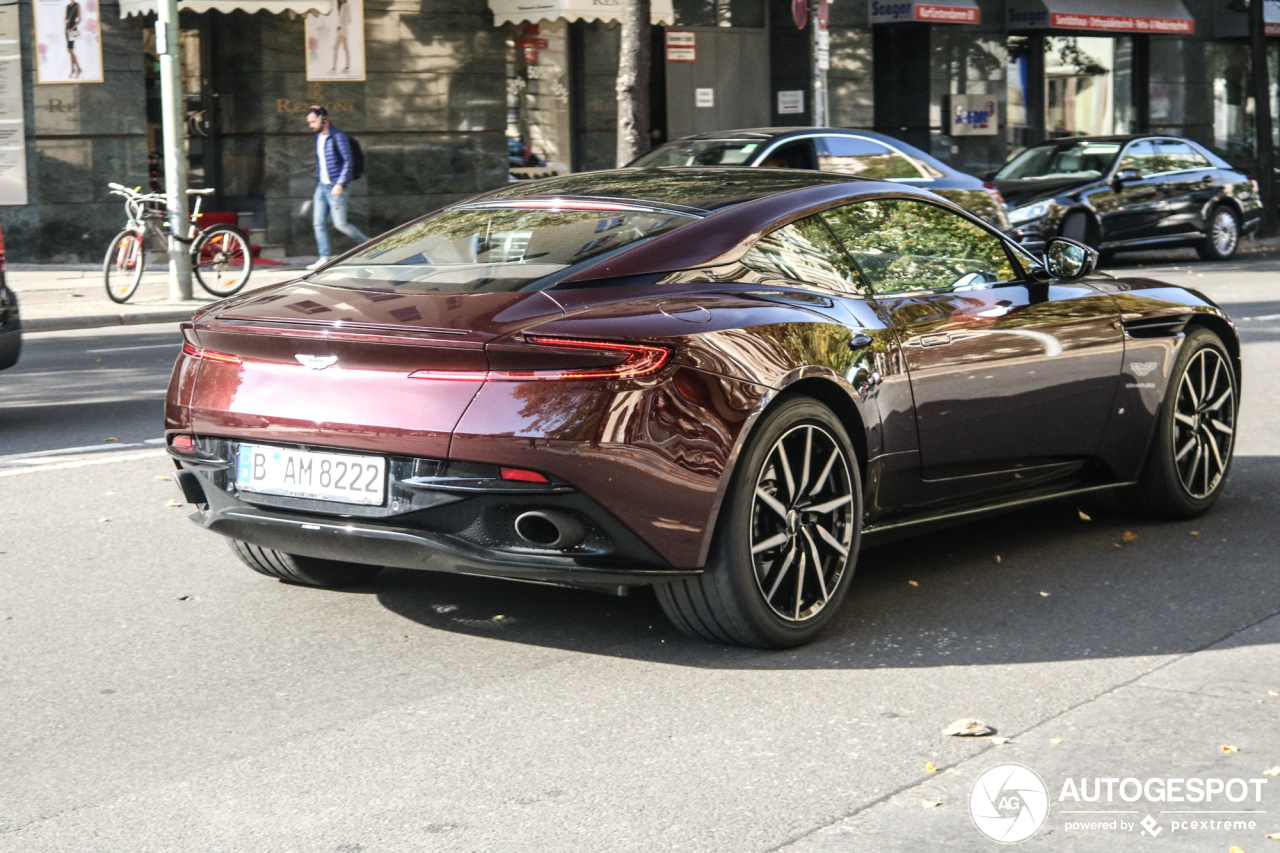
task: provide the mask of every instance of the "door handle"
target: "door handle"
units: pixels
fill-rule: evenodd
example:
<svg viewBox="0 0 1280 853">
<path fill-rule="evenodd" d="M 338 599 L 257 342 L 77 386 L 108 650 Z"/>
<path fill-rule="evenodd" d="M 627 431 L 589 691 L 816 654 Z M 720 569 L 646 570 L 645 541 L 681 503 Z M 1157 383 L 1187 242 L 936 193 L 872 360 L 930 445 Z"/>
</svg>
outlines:
<svg viewBox="0 0 1280 853">
<path fill-rule="evenodd" d="M 938 334 L 928 335 L 921 337 L 921 346 L 926 347 L 939 346 L 948 344 L 952 341 L 950 335 L 946 333 Z"/>
<path fill-rule="evenodd" d="M 859 333 L 853 335 L 850 340 L 848 346 L 851 351 L 856 351 L 872 345 L 874 341 L 871 337 L 865 334 Z"/>
</svg>

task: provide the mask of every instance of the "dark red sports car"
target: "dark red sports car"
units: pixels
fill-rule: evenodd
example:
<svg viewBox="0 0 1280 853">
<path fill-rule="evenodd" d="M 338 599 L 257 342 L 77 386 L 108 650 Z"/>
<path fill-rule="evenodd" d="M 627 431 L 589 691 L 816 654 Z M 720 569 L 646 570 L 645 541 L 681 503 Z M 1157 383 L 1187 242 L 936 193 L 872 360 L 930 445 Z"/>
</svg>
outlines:
<svg viewBox="0 0 1280 853">
<path fill-rule="evenodd" d="M 1093 275 L 1094 252 L 1059 237 L 1038 260 L 962 209 L 930 193 L 896 184 L 809 172 L 736 169 L 644 169 L 524 182 L 433 213 L 371 241 L 305 278 L 215 303 L 188 324 L 167 401 L 167 436 L 181 485 L 199 524 L 230 539 L 243 561 L 264 574 L 302 584 L 333 586 L 366 582 L 383 566 L 469 573 L 620 591 L 651 584 L 674 623 L 697 637 L 768 647 L 802 644 L 822 629 L 847 593 L 861 538 L 1087 490 L 1123 488 L 1147 511 L 1176 518 L 1204 513 L 1217 499 L 1230 464 L 1240 383 L 1239 342 L 1224 312 L 1194 292 L 1149 280 Z"/>
</svg>

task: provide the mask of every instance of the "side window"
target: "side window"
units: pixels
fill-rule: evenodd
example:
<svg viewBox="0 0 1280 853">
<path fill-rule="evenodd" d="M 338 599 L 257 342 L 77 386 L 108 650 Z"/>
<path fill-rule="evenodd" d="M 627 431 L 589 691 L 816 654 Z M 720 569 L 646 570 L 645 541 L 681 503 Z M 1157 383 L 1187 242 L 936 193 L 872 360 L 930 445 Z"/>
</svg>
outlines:
<svg viewBox="0 0 1280 853">
<path fill-rule="evenodd" d="M 859 292 L 860 280 L 850 266 L 839 245 L 833 240 L 829 231 L 817 217 L 809 217 L 770 233 L 760 240 L 744 255 L 742 262 L 751 269 L 767 276 L 807 283 L 842 292 Z"/>
<path fill-rule="evenodd" d="M 774 150 L 757 165 L 761 167 L 770 168 L 804 169 L 808 170 L 817 168 L 814 158 L 812 145 L 808 139 L 803 139 L 780 146 Z"/>
<path fill-rule="evenodd" d="M 1187 143 L 1175 140 L 1155 140 L 1153 143 L 1156 150 L 1156 164 L 1159 172 L 1168 172 L 1208 168 L 1212 167 L 1206 158 Z"/>
<path fill-rule="evenodd" d="M 882 199 L 852 204 L 821 214 L 859 265 L 876 294 L 938 289 L 1014 280 L 1016 273 L 1002 241 L 992 233 L 947 209 L 923 202 L 901 199 Z"/>
<path fill-rule="evenodd" d="M 1138 169 L 1145 177 L 1158 173 L 1157 152 L 1152 141 L 1140 141 L 1131 145 L 1124 154 L 1118 167 L 1119 170 L 1128 169 Z"/>
<path fill-rule="evenodd" d="M 928 173 L 917 166 L 914 161 L 873 140 L 859 137 L 839 136 L 828 136 L 817 138 L 819 170 L 880 179 L 919 179 L 928 177 Z"/>
</svg>

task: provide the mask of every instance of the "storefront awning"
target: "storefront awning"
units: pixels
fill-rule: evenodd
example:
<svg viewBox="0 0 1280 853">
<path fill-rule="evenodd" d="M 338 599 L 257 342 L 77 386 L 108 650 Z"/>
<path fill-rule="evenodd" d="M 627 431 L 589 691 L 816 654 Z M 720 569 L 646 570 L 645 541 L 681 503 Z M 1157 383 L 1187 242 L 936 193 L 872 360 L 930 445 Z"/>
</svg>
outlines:
<svg viewBox="0 0 1280 853">
<path fill-rule="evenodd" d="M 1230 7 L 1235 4 L 1222 3 L 1218 8 L 1215 22 L 1216 36 L 1220 38 L 1248 38 L 1248 15 L 1246 11 L 1235 11 Z M 1280 0 L 1266 0 L 1264 7 L 1265 31 L 1267 36 L 1280 36 Z"/>
<path fill-rule="evenodd" d="M 914 22 L 966 24 L 980 24 L 980 10 L 975 0 L 938 0 L 938 2 L 904 2 L 904 0 L 869 0 L 869 15 L 871 24 Z"/>
<path fill-rule="evenodd" d="M 1112 0 L 1010 0 L 1008 7 L 1008 29 L 1012 31 L 1052 29 L 1086 30 L 1127 33 L 1166 34 L 1189 34 L 1195 31 L 1195 21 L 1180 0 L 1126 0 L 1119 2 Z"/>
<path fill-rule="evenodd" d="M 489 6 L 495 17 L 495 24 L 500 26 L 506 23 L 535 23 L 561 19 L 569 21 L 579 20 L 617 22 L 621 0 L 489 0 Z M 651 24 L 671 26 L 675 21 L 671 0 L 651 0 Z"/>
<path fill-rule="evenodd" d="M 214 10 L 229 12 L 236 10 L 242 10 L 252 14 L 264 10 L 273 13 L 293 12 L 299 14 L 305 14 L 313 11 L 327 15 L 332 9 L 334 0 L 179 0 L 179 10 L 198 12 Z M 121 19 L 136 14 L 156 14 L 156 0 L 120 0 L 120 13 Z"/>
</svg>

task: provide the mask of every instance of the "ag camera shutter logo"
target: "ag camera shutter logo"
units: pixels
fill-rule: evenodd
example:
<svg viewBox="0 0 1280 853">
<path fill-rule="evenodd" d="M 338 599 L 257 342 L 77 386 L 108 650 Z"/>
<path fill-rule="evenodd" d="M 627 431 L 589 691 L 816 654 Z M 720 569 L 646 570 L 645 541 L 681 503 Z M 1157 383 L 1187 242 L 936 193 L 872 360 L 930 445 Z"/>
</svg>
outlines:
<svg viewBox="0 0 1280 853">
<path fill-rule="evenodd" d="M 984 836 L 996 842 L 1010 844 L 1024 841 L 1035 835 L 1046 821 L 1049 809 L 1049 797 L 1047 787 L 1039 775 L 1026 766 L 1014 763 L 1002 763 L 991 767 L 981 773 L 972 785 L 969 801 L 969 812 L 974 825 Z"/>
</svg>

